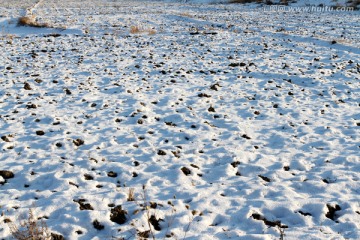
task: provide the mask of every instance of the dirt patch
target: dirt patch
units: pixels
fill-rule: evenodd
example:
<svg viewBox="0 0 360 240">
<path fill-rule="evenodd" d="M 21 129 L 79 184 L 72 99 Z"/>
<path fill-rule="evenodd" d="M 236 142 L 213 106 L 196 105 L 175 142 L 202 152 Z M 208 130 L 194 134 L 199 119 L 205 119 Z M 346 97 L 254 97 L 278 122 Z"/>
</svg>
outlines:
<svg viewBox="0 0 360 240">
<path fill-rule="evenodd" d="M 127 211 L 123 210 L 121 205 L 119 205 L 111 209 L 111 213 L 110 218 L 111 221 L 119 224 L 123 224 L 125 223 L 127 219 L 126 214 L 127 216 Z"/>
</svg>

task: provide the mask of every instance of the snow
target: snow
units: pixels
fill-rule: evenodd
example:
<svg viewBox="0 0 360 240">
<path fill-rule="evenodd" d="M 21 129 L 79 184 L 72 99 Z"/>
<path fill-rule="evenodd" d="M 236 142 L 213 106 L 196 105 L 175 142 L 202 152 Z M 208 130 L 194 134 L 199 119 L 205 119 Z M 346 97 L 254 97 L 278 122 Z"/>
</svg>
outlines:
<svg viewBox="0 0 360 240">
<path fill-rule="evenodd" d="M 10 5 L 1 2 L 0 31 L 0 86 L 0 170 L 7 170 L 16 174 L 12 179 L 0 174 L 0 239 L 12 239 L 7 219 L 16 224 L 31 207 L 37 217 L 42 217 L 51 231 L 68 239 L 136 239 L 138 233 L 149 230 L 147 220 L 152 214 L 159 222 L 161 230 L 152 229 L 157 240 L 169 235 L 169 239 L 279 239 L 282 226 L 286 239 L 359 239 L 360 217 L 359 151 L 360 103 L 360 49 L 359 12 L 266 12 L 262 5 L 165 3 L 156 1 L 49 1 L 37 5 L 33 12 L 41 21 L 51 23 L 54 28 L 18 27 L 16 20 L 31 1 Z M 111 221 L 111 212 L 119 204 L 127 213 L 124 225 Z M 136 201 L 128 201 L 129 191 L 133 187 Z M 93 227 L 95 219 L 105 227 L 101 230 Z M 131 32 L 133 26 L 138 26 L 140 32 Z"/>
</svg>

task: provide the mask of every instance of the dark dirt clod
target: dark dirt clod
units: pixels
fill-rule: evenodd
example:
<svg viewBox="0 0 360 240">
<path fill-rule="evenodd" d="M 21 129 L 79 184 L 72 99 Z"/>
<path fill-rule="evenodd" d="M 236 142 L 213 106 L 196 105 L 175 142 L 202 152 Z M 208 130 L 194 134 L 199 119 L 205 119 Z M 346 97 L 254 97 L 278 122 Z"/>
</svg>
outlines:
<svg viewBox="0 0 360 240">
<path fill-rule="evenodd" d="M 180 152 L 178 151 L 171 151 L 175 157 L 180 158 Z"/>
<path fill-rule="evenodd" d="M 284 171 L 289 171 L 290 169 L 290 167 L 289 166 L 285 166 L 283 167 Z"/>
<path fill-rule="evenodd" d="M 160 155 L 166 155 L 166 152 L 165 151 L 160 149 L 161 150 L 158 150 L 157 154 Z"/>
<path fill-rule="evenodd" d="M 93 180 L 94 178 L 92 175 L 88 174 L 84 174 L 85 181 L 86 180 Z"/>
<path fill-rule="evenodd" d="M 195 32 L 190 32 L 190 35 L 199 35 L 201 33 L 197 31 Z"/>
<path fill-rule="evenodd" d="M 39 131 L 36 131 L 36 135 L 43 136 L 41 135 L 45 135 L 45 132 L 41 130 L 37 130 Z"/>
<path fill-rule="evenodd" d="M 149 219 L 149 221 L 153 226 L 155 230 L 160 231 L 161 229 L 159 222 L 162 221 L 163 221 L 163 220 L 159 218 L 160 219 L 156 219 L 155 215 L 152 215 Z"/>
<path fill-rule="evenodd" d="M 76 146 L 80 146 L 84 144 L 84 140 L 80 139 L 77 139 L 73 140 L 73 142 Z"/>
<path fill-rule="evenodd" d="M 3 222 L 6 223 L 11 223 L 12 222 L 11 219 L 7 218 L 5 218 Z"/>
<path fill-rule="evenodd" d="M 273 221 L 271 221 L 267 219 L 263 216 L 257 213 L 253 213 L 255 214 L 252 214 L 253 219 L 263 221 L 267 226 L 272 227 L 288 228 L 288 226 L 284 225 L 281 224 L 281 221 L 277 220 Z"/>
<path fill-rule="evenodd" d="M 242 62 L 240 63 L 231 63 L 230 62 L 229 67 L 242 67 L 246 66 L 246 63 Z"/>
<path fill-rule="evenodd" d="M 24 89 L 27 90 L 32 90 L 32 89 L 29 83 L 27 82 L 25 82 L 24 85 Z"/>
<path fill-rule="evenodd" d="M 45 37 L 56 37 L 54 38 L 59 37 L 62 35 L 58 33 L 52 33 L 44 36 Z"/>
<path fill-rule="evenodd" d="M 68 89 L 66 87 L 65 92 L 67 95 L 71 95 L 73 93 Z"/>
<path fill-rule="evenodd" d="M 0 176 L 4 178 L 5 179 L 15 178 L 14 177 L 14 173 L 12 171 L 4 170 L 0 170 Z"/>
<path fill-rule="evenodd" d="M 119 205 L 111 209 L 111 213 L 110 218 L 111 221 L 120 224 L 124 224 L 126 222 L 127 218 L 126 219 L 127 211 L 123 210 L 121 205 Z"/>
<path fill-rule="evenodd" d="M 300 211 L 297 212 L 304 216 L 312 216 L 312 214 L 307 212 L 304 212 L 300 210 Z"/>
<path fill-rule="evenodd" d="M 240 161 L 235 161 L 230 164 L 235 168 L 239 165 L 240 165 Z"/>
<path fill-rule="evenodd" d="M 237 67 L 241 65 L 238 63 L 231 63 L 230 62 L 229 67 Z"/>
<path fill-rule="evenodd" d="M 328 212 L 325 216 L 330 219 L 334 221 L 335 221 L 336 217 L 336 211 L 342 210 L 341 209 L 341 207 L 337 204 L 334 206 L 333 206 L 329 204 L 327 204 Z"/>
<path fill-rule="evenodd" d="M 150 236 L 150 230 L 145 230 L 147 231 L 139 232 L 138 231 L 138 236 L 141 238 L 149 238 Z"/>
<path fill-rule="evenodd" d="M 222 87 L 217 83 L 216 83 L 210 86 L 211 91 L 212 90 L 218 91 L 218 87 Z"/>
<path fill-rule="evenodd" d="M 190 164 L 191 167 L 195 168 L 200 169 L 197 165 L 193 164 Z"/>
<path fill-rule="evenodd" d="M 92 208 L 91 204 L 87 203 L 83 204 L 80 204 L 80 210 L 93 210 L 93 206 Z"/>
<path fill-rule="evenodd" d="M 104 229 L 104 225 L 101 224 L 98 220 L 94 220 L 93 223 L 94 228 L 98 230 L 103 230 Z"/>
<path fill-rule="evenodd" d="M 240 137 L 250 140 L 252 138 L 248 136 L 249 135 L 244 134 Z"/>
<path fill-rule="evenodd" d="M 90 205 L 92 204 L 86 203 L 84 202 L 87 200 L 83 199 L 77 199 L 79 200 L 74 200 L 72 201 L 76 202 L 80 205 L 79 209 L 80 207 L 80 210 L 94 210 L 92 206 Z"/>
<path fill-rule="evenodd" d="M 149 202 L 150 206 L 150 208 L 156 209 L 158 205 L 156 202 Z"/>
<path fill-rule="evenodd" d="M 62 235 L 53 233 L 51 233 L 51 240 L 65 240 L 65 239 Z"/>
<path fill-rule="evenodd" d="M 178 126 L 174 123 L 172 122 L 165 122 L 166 125 L 171 126 Z"/>
<path fill-rule="evenodd" d="M 212 96 L 205 93 L 200 93 L 199 92 L 198 97 L 204 97 L 209 98 Z"/>
<path fill-rule="evenodd" d="M 209 112 L 215 112 L 215 111 L 214 107 L 210 106 L 208 109 Z"/>
<path fill-rule="evenodd" d="M 271 179 L 265 176 L 259 175 L 257 176 L 259 177 L 265 181 L 267 182 L 271 182 Z"/>
<path fill-rule="evenodd" d="M 36 109 L 37 107 L 37 105 L 32 103 L 26 105 L 27 109 Z"/>
<path fill-rule="evenodd" d="M 190 169 L 186 167 L 182 167 L 181 170 L 185 175 L 190 175 L 191 174 L 191 170 Z"/>
<path fill-rule="evenodd" d="M 252 214 L 253 219 L 258 220 L 263 220 L 264 218 L 260 215 L 261 214 L 256 213 Z"/>
<path fill-rule="evenodd" d="M 69 184 L 78 188 L 79 188 L 79 185 L 75 183 L 70 181 Z"/>
<path fill-rule="evenodd" d="M 330 183 L 328 179 L 322 179 L 323 182 L 329 184 Z"/>
<path fill-rule="evenodd" d="M 10 139 L 6 136 L 1 136 L 1 139 L 6 142 L 10 142 Z"/>
<path fill-rule="evenodd" d="M 107 177 L 112 177 L 113 178 L 117 177 L 117 173 L 112 171 L 109 171 L 107 175 L 109 176 Z"/>
</svg>

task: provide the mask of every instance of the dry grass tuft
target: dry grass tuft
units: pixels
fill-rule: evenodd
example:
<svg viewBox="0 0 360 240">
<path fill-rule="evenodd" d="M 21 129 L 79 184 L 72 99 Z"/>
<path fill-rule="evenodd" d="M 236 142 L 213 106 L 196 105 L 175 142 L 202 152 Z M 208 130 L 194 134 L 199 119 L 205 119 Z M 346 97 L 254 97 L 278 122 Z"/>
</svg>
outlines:
<svg viewBox="0 0 360 240">
<path fill-rule="evenodd" d="M 156 34 L 156 30 L 152 29 L 150 29 L 149 31 L 148 29 L 148 34 L 151 35 L 152 35 Z"/>
<path fill-rule="evenodd" d="M 141 32 L 140 28 L 137 26 L 131 26 L 130 29 L 130 33 L 135 34 L 136 34 Z"/>
<path fill-rule="evenodd" d="M 23 16 L 25 17 L 20 17 L 18 21 L 18 25 L 23 26 L 29 25 L 33 24 L 34 20 L 34 18 L 33 17 Z"/>
<path fill-rule="evenodd" d="M 134 188 L 130 188 L 128 194 L 127 202 L 128 201 L 135 201 L 135 189 Z"/>
<path fill-rule="evenodd" d="M 51 26 L 47 23 L 41 23 L 37 22 L 35 17 L 33 16 L 23 16 L 18 19 L 18 25 L 21 26 L 25 26 L 41 28 L 47 28 Z"/>
<path fill-rule="evenodd" d="M 142 28 L 138 26 L 131 26 L 130 28 L 130 32 L 131 34 L 135 34 L 148 33 L 149 35 L 153 35 L 156 34 L 156 30 L 149 28 Z"/>
<path fill-rule="evenodd" d="M 52 27 L 47 23 L 40 23 L 36 20 L 36 16 L 33 13 L 34 9 L 38 6 L 42 4 L 44 0 L 38 0 L 34 5 L 30 7 L 25 9 L 26 14 L 18 19 L 18 26 L 25 26 L 41 28 L 45 28 Z"/>
<path fill-rule="evenodd" d="M 194 16 L 192 14 L 185 12 L 184 13 L 180 13 L 179 16 L 193 18 Z"/>
<path fill-rule="evenodd" d="M 24 220 L 20 221 L 20 226 L 18 226 L 13 223 L 9 223 L 10 230 L 13 237 L 18 240 L 51 240 L 51 234 L 46 224 L 43 220 L 38 221 L 35 217 L 32 209 L 29 209 L 28 218 Z"/>
</svg>

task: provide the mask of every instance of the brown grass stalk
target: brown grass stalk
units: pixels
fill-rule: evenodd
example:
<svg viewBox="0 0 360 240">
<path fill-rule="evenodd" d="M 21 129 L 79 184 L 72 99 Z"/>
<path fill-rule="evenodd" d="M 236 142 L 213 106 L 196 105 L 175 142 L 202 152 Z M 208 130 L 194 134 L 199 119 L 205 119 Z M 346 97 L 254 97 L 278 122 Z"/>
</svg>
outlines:
<svg viewBox="0 0 360 240">
<path fill-rule="evenodd" d="M 18 240 L 50 240 L 51 238 L 51 234 L 46 224 L 43 220 L 38 221 L 35 217 L 32 209 L 30 207 L 27 219 L 20 221 L 19 226 L 13 223 L 9 223 L 10 231 L 13 237 Z"/>
<path fill-rule="evenodd" d="M 41 28 L 47 28 L 51 26 L 47 23 L 41 23 L 37 22 L 34 16 L 23 16 L 18 19 L 18 25 L 21 26 L 25 26 Z"/>
</svg>

